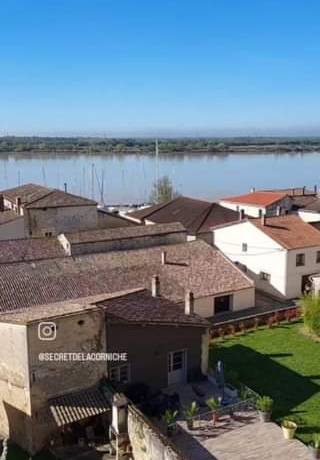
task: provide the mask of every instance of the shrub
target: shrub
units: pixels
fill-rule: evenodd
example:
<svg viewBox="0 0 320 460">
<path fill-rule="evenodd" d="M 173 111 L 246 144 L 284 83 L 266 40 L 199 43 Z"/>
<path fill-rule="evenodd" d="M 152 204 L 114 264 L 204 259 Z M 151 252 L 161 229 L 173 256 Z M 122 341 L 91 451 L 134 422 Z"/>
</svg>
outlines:
<svg viewBox="0 0 320 460">
<path fill-rule="evenodd" d="M 273 399 L 268 396 L 262 396 L 258 398 L 256 402 L 256 409 L 262 412 L 271 412 L 273 407 Z"/>
<path fill-rule="evenodd" d="M 316 449 L 320 449 L 320 433 L 315 433 L 313 436 L 312 446 Z"/>
<path fill-rule="evenodd" d="M 167 409 L 162 417 L 167 426 L 174 424 L 176 420 L 178 415 L 178 411 L 174 411 L 169 409 Z"/>
<path fill-rule="evenodd" d="M 315 335 L 320 336 L 320 297 L 316 296 L 306 295 L 301 300 L 301 305 L 303 309 L 304 324 L 307 330 Z"/>
</svg>

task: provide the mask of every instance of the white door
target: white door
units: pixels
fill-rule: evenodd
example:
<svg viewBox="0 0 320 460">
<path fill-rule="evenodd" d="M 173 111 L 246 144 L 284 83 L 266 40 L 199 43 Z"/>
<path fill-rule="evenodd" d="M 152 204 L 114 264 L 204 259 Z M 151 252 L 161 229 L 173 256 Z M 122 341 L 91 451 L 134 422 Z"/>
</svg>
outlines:
<svg viewBox="0 0 320 460">
<path fill-rule="evenodd" d="M 187 372 L 186 373 L 187 367 L 187 352 L 184 350 L 178 350 L 180 351 L 169 352 L 168 357 L 168 385 L 181 384 L 186 382 Z"/>
</svg>

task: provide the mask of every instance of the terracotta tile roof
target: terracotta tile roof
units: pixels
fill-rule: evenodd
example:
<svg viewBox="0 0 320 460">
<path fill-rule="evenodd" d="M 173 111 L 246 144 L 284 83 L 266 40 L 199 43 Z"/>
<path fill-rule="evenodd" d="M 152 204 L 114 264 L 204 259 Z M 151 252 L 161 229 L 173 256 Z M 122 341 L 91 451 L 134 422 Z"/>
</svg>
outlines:
<svg viewBox="0 0 320 460">
<path fill-rule="evenodd" d="M 207 232 L 214 226 L 223 224 L 238 220 L 238 212 L 222 207 L 218 204 L 181 196 L 162 204 L 153 206 L 127 214 L 130 217 L 137 219 L 142 222 L 146 219 L 156 223 L 163 223 L 177 221 L 181 222 L 187 230 L 188 234 L 194 235 Z"/>
<path fill-rule="evenodd" d="M 0 212 L 0 225 L 8 223 L 18 219 L 23 219 L 23 216 L 19 216 L 16 212 L 10 210 L 7 210 Z"/>
<path fill-rule="evenodd" d="M 57 207 L 80 206 L 87 205 L 96 206 L 97 204 L 95 201 L 82 197 L 68 193 L 66 193 L 63 191 L 54 189 L 49 193 L 45 196 L 27 205 L 27 208 L 42 208 Z"/>
<path fill-rule="evenodd" d="M 110 229 L 88 230 L 69 233 L 64 234 L 71 244 L 76 244 L 92 242 L 97 242 L 117 240 L 150 236 L 164 235 L 168 234 L 185 232 L 183 225 L 178 222 L 173 222 L 173 223 L 154 225 L 146 225 L 140 226 L 140 225 Z"/>
<path fill-rule="evenodd" d="M 129 323 L 158 324 L 174 324 L 179 325 L 208 327 L 210 325 L 208 321 L 201 317 L 195 314 L 186 315 L 184 311 L 184 306 L 173 302 L 162 297 L 154 298 L 148 290 L 141 290 L 123 296 L 115 297 L 109 300 L 105 300 L 96 304 L 104 309 L 108 317 L 117 318 Z"/>
<path fill-rule="evenodd" d="M 43 239 L 45 238 L 34 239 L 28 238 L 30 239 L 21 239 L 0 241 L 0 264 L 16 263 L 17 262 L 56 258 L 61 257 L 65 257 L 65 253 L 59 242 L 55 239 Z"/>
<path fill-rule="evenodd" d="M 49 188 L 34 184 L 26 184 L 21 186 L 6 190 L 0 192 L 4 197 L 6 199 L 12 202 L 15 202 L 17 197 L 21 197 L 21 204 L 29 208 L 59 207 L 64 206 L 97 205 L 95 201 L 58 190 Z"/>
<path fill-rule="evenodd" d="M 200 240 L 194 242 L 133 250 L 85 255 L 72 258 L 70 257 L 0 265 L 0 311 L 7 311 L 56 302 L 141 287 L 150 288 L 152 275 L 158 275 L 160 279 L 160 294 L 174 301 L 180 301 L 184 299 L 186 289 L 193 291 L 195 298 L 228 293 L 253 287 L 252 281 L 247 277 L 217 250 Z M 161 251 L 166 251 L 167 261 L 166 265 L 161 264 Z"/>
<path fill-rule="evenodd" d="M 317 192 L 313 189 L 311 190 L 304 187 L 296 187 L 292 188 L 278 189 L 262 190 L 268 192 L 275 192 L 286 193 L 291 199 L 292 204 L 292 208 L 296 210 L 299 209 L 304 208 L 310 204 L 315 200 L 317 196 Z"/>
<path fill-rule="evenodd" d="M 52 191 L 50 189 L 40 185 L 29 183 L 13 188 L 1 191 L 0 194 L 4 195 L 4 198 L 12 202 L 15 202 L 17 197 L 21 197 L 21 204 L 25 204 L 30 203 L 38 199 L 43 197 Z"/>
<path fill-rule="evenodd" d="M 310 211 L 316 212 L 320 212 L 320 198 L 318 197 L 312 201 L 312 202 L 305 206 L 305 210 Z"/>
<path fill-rule="evenodd" d="M 27 324 L 55 318 L 77 314 L 90 311 L 99 311 L 103 310 L 104 314 L 111 320 L 117 320 L 137 324 L 174 324 L 182 326 L 195 326 L 208 327 L 209 323 L 203 318 L 195 314 L 186 315 L 184 311 L 184 305 L 170 301 L 162 297 L 153 297 L 150 291 L 143 288 L 137 288 L 135 289 L 105 294 L 44 305 L 33 306 L 27 309 L 18 310 L 4 313 L 0 313 L 0 322 L 7 322 L 19 324 Z"/>
<path fill-rule="evenodd" d="M 251 219 L 250 221 L 258 228 L 286 249 L 296 249 L 320 246 L 320 232 L 311 225 L 303 221 L 299 216 L 292 214 L 288 215 L 266 218 L 266 225 L 262 225 L 261 219 Z"/>
<path fill-rule="evenodd" d="M 246 204 L 251 205 L 263 206 L 264 207 L 272 205 L 281 200 L 285 198 L 287 194 L 283 192 L 272 192 L 259 191 L 253 192 L 247 194 L 221 199 L 220 202 L 225 202 L 236 203 L 246 205 Z"/>
</svg>

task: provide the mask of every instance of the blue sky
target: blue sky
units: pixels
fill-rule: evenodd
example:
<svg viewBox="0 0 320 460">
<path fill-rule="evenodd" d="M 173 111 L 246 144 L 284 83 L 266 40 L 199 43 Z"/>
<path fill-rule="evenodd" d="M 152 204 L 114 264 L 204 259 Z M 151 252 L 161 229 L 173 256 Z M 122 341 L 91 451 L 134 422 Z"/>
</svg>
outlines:
<svg viewBox="0 0 320 460">
<path fill-rule="evenodd" d="M 316 0 L 300 1 L 290 0 L 176 0 L 0 0 L 0 134 L 133 135 L 147 135 L 320 134 L 320 2 Z"/>
</svg>

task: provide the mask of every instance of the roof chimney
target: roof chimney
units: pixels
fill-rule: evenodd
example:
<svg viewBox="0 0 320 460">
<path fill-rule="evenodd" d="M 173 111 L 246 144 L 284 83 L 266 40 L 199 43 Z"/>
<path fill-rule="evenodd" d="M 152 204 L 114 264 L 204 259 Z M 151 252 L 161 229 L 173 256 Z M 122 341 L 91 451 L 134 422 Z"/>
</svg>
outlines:
<svg viewBox="0 0 320 460">
<path fill-rule="evenodd" d="M 0 212 L 3 212 L 5 210 L 4 205 L 4 197 L 1 193 L 0 198 Z"/>
<path fill-rule="evenodd" d="M 65 181 L 64 186 L 64 192 L 67 193 L 67 184 Z"/>
<path fill-rule="evenodd" d="M 151 286 L 152 294 L 153 297 L 159 297 L 160 293 L 160 281 L 158 276 L 157 275 L 153 275 L 155 276 L 152 276 Z"/>
<path fill-rule="evenodd" d="M 189 291 L 186 291 L 185 296 L 185 314 L 188 315 L 193 314 L 194 312 L 194 297 L 193 292 Z"/>
<path fill-rule="evenodd" d="M 164 265 L 167 263 L 167 255 L 166 251 L 162 251 L 161 254 L 161 264 Z"/>
<path fill-rule="evenodd" d="M 17 196 L 19 197 L 16 197 L 16 210 L 19 215 L 20 215 L 21 211 L 21 197 Z"/>
<path fill-rule="evenodd" d="M 241 209 L 239 213 L 239 219 L 240 221 L 244 220 L 245 216 L 245 212 L 244 209 Z"/>
<path fill-rule="evenodd" d="M 255 192 L 255 187 L 251 187 L 250 192 L 253 193 Z"/>
<path fill-rule="evenodd" d="M 314 185 L 314 193 L 317 194 L 317 185 Z"/>
<path fill-rule="evenodd" d="M 281 216 L 281 206 L 277 206 L 276 210 L 276 214 L 277 216 Z"/>
<path fill-rule="evenodd" d="M 266 225 L 266 214 L 262 214 L 261 219 L 261 225 L 264 226 Z"/>
<path fill-rule="evenodd" d="M 304 194 L 305 196 L 306 186 L 303 186 L 302 192 L 303 196 Z"/>
</svg>

